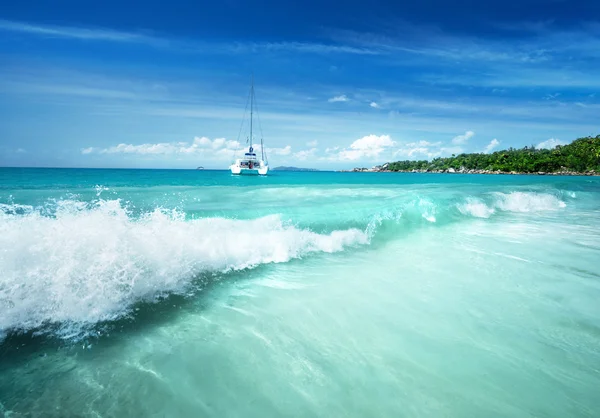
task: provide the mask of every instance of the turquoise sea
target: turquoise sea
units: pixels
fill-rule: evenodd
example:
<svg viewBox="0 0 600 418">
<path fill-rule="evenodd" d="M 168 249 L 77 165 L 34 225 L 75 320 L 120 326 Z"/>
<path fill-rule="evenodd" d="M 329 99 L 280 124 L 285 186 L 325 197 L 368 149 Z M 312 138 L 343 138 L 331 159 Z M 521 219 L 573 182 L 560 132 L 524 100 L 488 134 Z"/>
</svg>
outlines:
<svg viewBox="0 0 600 418">
<path fill-rule="evenodd" d="M 235 177 L 224 171 L 0 168 L 0 415 L 15 417 L 600 417 L 600 177 L 497 176 L 387 173 L 273 172 L 267 178 Z"/>
</svg>

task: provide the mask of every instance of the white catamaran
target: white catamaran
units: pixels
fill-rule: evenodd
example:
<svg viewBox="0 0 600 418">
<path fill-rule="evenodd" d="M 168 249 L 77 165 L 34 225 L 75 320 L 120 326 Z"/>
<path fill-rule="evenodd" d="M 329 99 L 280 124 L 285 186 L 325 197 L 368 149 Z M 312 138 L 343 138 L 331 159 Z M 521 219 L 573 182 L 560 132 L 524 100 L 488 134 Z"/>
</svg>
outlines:
<svg viewBox="0 0 600 418">
<path fill-rule="evenodd" d="M 253 147 L 253 126 L 254 104 L 254 80 L 252 77 L 252 81 L 250 95 L 251 108 L 250 115 L 250 134 L 246 142 L 249 146 L 247 151 L 242 158 L 238 158 L 230 167 L 231 173 L 236 175 L 245 174 L 250 174 L 267 175 L 269 167 L 265 156 L 265 152 L 263 144 L 262 132 L 261 131 L 260 152 L 260 160 Z"/>
</svg>

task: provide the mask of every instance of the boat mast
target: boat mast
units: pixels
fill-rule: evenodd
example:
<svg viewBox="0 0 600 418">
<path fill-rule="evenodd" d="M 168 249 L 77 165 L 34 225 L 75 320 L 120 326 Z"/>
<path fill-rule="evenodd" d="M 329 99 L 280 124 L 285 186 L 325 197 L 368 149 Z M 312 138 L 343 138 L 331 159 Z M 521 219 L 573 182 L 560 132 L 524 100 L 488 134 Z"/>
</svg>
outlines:
<svg viewBox="0 0 600 418">
<path fill-rule="evenodd" d="M 261 159 L 264 163 L 265 162 L 264 151 L 263 138 L 262 127 L 260 123 L 260 116 L 259 119 L 259 125 L 261 136 Z M 254 95 L 254 92 L 253 93 Z"/>
<path fill-rule="evenodd" d="M 251 93 L 251 111 L 250 130 L 250 147 L 252 147 L 252 142 L 253 136 L 252 132 L 253 124 L 253 108 L 254 88 L 254 77 L 252 73 Z"/>
</svg>

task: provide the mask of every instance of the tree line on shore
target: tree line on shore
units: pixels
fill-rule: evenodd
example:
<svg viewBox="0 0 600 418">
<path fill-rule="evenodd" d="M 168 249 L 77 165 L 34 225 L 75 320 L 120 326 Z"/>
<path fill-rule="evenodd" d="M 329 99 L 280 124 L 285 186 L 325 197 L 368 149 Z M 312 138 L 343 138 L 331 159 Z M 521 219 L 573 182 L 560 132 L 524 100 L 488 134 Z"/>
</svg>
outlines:
<svg viewBox="0 0 600 418">
<path fill-rule="evenodd" d="M 460 154 L 445 158 L 438 157 L 430 161 L 424 160 L 409 160 L 387 163 L 386 171 L 464 172 L 469 170 L 473 171 L 531 173 L 553 173 L 560 172 L 583 173 L 593 172 L 600 173 L 600 134 L 595 137 L 590 136 L 577 139 L 566 145 L 559 145 L 551 149 L 539 149 L 534 146 L 526 146 L 520 149 L 511 148 L 487 154 L 481 153 Z"/>
</svg>

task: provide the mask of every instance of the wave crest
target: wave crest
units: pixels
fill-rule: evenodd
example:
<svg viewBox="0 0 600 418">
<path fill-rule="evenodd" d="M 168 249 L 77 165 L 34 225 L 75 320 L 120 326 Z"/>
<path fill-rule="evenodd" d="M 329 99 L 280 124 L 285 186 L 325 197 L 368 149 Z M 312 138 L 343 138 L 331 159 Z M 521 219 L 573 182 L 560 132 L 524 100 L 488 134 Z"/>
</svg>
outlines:
<svg viewBox="0 0 600 418">
<path fill-rule="evenodd" d="M 465 215 L 469 215 L 480 218 L 489 218 L 495 211 L 495 209 L 487 206 L 484 202 L 473 198 L 468 198 L 466 202 L 467 203 L 459 204 L 457 206 L 460 212 Z"/>
<path fill-rule="evenodd" d="M 480 218 L 488 218 L 498 210 L 506 212 L 520 213 L 552 211 L 558 210 L 566 207 L 566 203 L 555 196 L 551 194 L 543 193 L 519 192 L 503 193 L 497 192 L 492 194 L 492 202 L 486 204 L 483 200 L 470 197 L 463 203 L 457 205 L 457 207 L 462 214 L 469 215 Z"/>
<path fill-rule="evenodd" d="M 134 303 L 152 300 L 167 293 L 184 293 L 196 276 L 204 273 L 245 269 L 266 263 L 280 263 L 312 253 L 340 251 L 349 246 L 367 244 L 369 239 L 366 233 L 357 229 L 338 230 L 327 234 L 319 234 L 284 223 L 279 216 L 273 215 L 253 220 L 237 220 L 218 218 L 186 220 L 183 211 L 158 209 L 134 218 L 118 200 L 101 201 L 92 204 L 75 201 L 58 201 L 53 216 L 44 216 L 41 211 L 4 204 L 0 211 L 0 323 L 0 336 L 10 330 L 24 331 L 41 328 L 50 324 L 60 324 L 64 336 L 76 335 L 87 326 L 103 321 L 116 319 L 128 313 Z"/>
<path fill-rule="evenodd" d="M 500 210 L 512 212 L 530 212 L 553 211 L 566 207 L 566 203 L 551 194 L 543 193 L 512 192 L 510 193 L 495 193 L 496 199 L 495 205 Z"/>
</svg>

